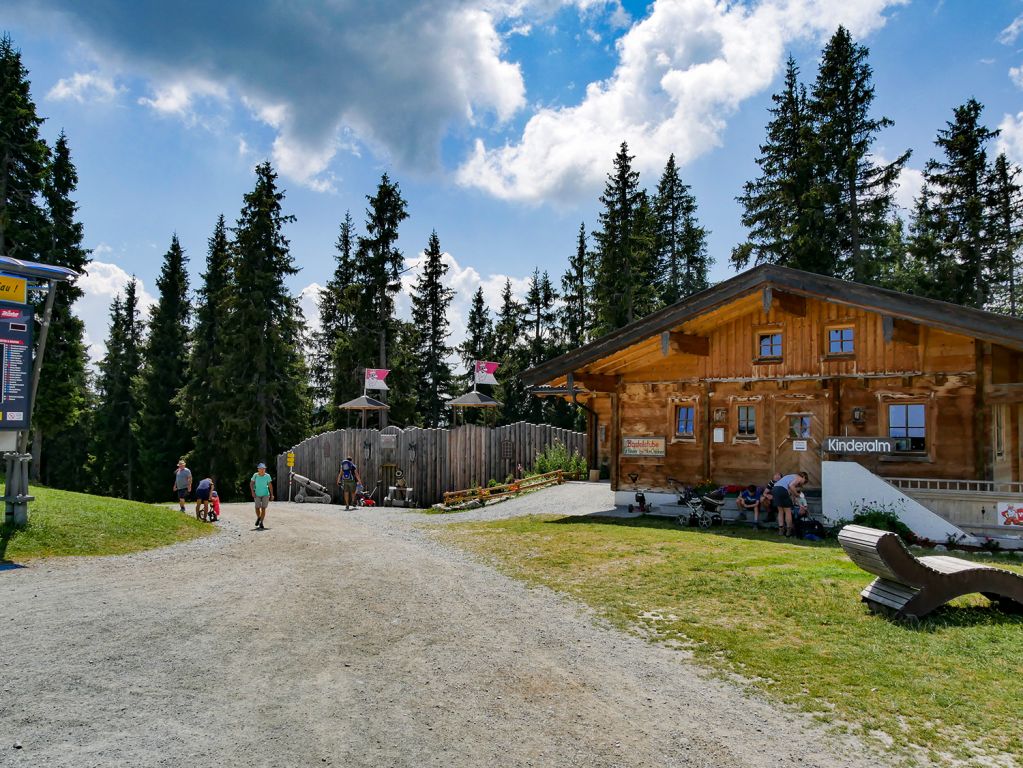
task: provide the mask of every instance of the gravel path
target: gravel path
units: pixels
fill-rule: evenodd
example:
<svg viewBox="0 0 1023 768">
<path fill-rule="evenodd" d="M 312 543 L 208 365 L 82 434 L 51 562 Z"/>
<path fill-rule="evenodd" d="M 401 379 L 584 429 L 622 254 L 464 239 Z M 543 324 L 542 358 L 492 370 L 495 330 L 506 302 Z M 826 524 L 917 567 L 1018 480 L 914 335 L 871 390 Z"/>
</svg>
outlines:
<svg viewBox="0 0 1023 768">
<path fill-rule="evenodd" d="M 599 625 L 585 608 L 545 589 L 529 588 L 434 540 L 420 526 L 539 512 L 591 512 L 611 509 L 607 486 L 570 484 L 485 509 L 445 516 L 278 503 L 270 507 L 267 532 L 254 531 L 248 505 L 227 505 L 219 536 L 134 556 L 41 562 L 0 572 L 0 765 L 5 766 L 631 766 L 876 766 L 884 762 L 852 741 L 836 741 L 802 715 L 778 710 L 691 665 L 682 655 Z"/>
</svg>

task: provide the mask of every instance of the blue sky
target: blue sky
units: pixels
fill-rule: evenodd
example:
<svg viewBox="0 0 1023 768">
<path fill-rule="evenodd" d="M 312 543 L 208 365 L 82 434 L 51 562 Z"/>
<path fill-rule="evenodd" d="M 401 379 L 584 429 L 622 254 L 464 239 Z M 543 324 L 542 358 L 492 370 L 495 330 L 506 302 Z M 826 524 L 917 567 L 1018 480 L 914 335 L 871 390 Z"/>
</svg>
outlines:
<svg viewBox="0 0 1023 768">
<path fill-rule="evenodd" d="M 913 149 L 900 197 L 909 205 L 938 130 L 971 95 L 986 105 L 986 123 L 1003 129 L 999 147 L 1023 162 L 1023 3 L 1018 0 L 755 0 L 725 3 L 712 0 L 657 0 L 651 4 L 597 0 L 375 0 L 312 0 L 302 3 L 244 3 L 0 0 L 2 25 L 22 51 L 48 138 L 65 128 L 79 170 L 81 215 L 94 259 L 81 308 L 95 352 L 105 333 L 106 307 L 131 273 L 150 291 L 172 233 L 179 234 L 197 278 L 215 219 L 222 211 L 232 222 L 253 180 L 252 167 L 266 157 L 274 161 L 287 192 L 286 209 L 299 219 L 288 231 L 300 273 L 290 287 L 310 302 L 330 274 L 338 223 L 348 208 L 361 228 L 366 200 L 384 170 L 401 183 L 411 217 L 402 227 L 400 246 L 412 264 L 434 228 L 451 262 L 456 337 L 470 295 L 480 284 L 494 303 L 506 275 L 520 288 L 535 265 L 560 277 L 582 221 L 595 226 L 598 196 L 618 142 L 628 139 L 644 184 L 653 188 L 669 152 L 675 153 L 698 200 L 701 221 L 709 228 L 714 279 L 728 277 L 728 252 L 743 236 L 735 196 L 756 171 L 755 156 L 786 53 L 795 55 L 809 84 L 822 45 L 840 22 L 871 49 L 878 112 L 896 120 L 874 147 L 882 159 Z"/>
</svg>

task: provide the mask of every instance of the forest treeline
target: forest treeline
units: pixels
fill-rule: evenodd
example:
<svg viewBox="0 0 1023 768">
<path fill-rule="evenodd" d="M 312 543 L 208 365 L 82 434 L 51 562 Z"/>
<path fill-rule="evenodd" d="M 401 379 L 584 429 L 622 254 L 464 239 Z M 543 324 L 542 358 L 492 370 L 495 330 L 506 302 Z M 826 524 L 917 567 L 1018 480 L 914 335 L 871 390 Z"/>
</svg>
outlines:
<svg viewBox="0 0 1023 768">
<path fill-rule="evenodd" d="M 500 362 L 494 396 L 504 404 L 497 412 L 466 414 L 466 419 L 505 423 L 523 420 L 578 428 L 580 415 L 561 399 L 531 397 L 515 374 L 708 287 L 707 230 L 699 223 L 696 198 L 671 155 L 653 186 L 644 187 L 625 141 L 612 159 L 593 228 L 581 222 L 561 276 L 534 269 L 522 297 L 506 282 L 497 306 L 488 306 L 481 287 L 473 294 L 462 343 L 452 344 L 449 314 L 452 299 L 440 236 L 434 230 L 423 247 L 408 320 L 396 315 L 396 301 L 408 263 L 398 244 L 402 224 L 411 216 L 399 185 L 385 173 L 367 198 L 359 223 L 349 210 L 340 218 L 332 273 L 320 295 L 315 333 L 285 284 L 297 272 L 285 230 L 295 221 L 271 163 L 262 163 L 234 221 L 215 216 L 198 285 L 190 285 L 187 252 L 172 234 L 156 284 L 157 302 L 143 318 L 135 279 L 112 303 L 105 355 L 91 371 L 74 304 L 82 292 L 74 285 L 60 287 L 34 420 L 35 466 L 49 485 L 134 498 L 165 499 L 176 459 L 185 455 L 197 473 L 216 475 L 227 497 L 238 493 L 256 460 L 268 460 L 314 431 L 345 426 L 351 416 L 336 406 L 362 393 L 362 371 L 368 367 L 389 368 L 389 421 L 404 426 L 446 426 L 452 417 L 444 401 L 472 387 L 472 360 Z M 840 27 L 823 49 L 815 80 L 807 87 L 790 57 L 781 91 L 775 95 L 757 161 L 759 173 L 738 195 L 749 237 L 729 255 L 734 268 L 774 263 L 1012 314 L 1022 313 L 1017 283 L 1022 217 L 1019 169 L 1003 155 L 988 155 L 997 132 L 983 126 L 981 105 L 972 99 L 952 110 L 952 118 L 936 133 L 934 158 L 925 164 L 924 185 L 906 221 L 894 198 L 909 151 L 883 163 L 871 149 L 891 120 L 872 114 L 874 91 L 867 50 Z M 0 151 L 8 161 L 0 172 L 0 253 L 86 270 L 89 262 L 74 198 L 78 180 L 65 134 L 47 146 L 19 52 L 6 36 L 0 45 Z"/>
</svg>

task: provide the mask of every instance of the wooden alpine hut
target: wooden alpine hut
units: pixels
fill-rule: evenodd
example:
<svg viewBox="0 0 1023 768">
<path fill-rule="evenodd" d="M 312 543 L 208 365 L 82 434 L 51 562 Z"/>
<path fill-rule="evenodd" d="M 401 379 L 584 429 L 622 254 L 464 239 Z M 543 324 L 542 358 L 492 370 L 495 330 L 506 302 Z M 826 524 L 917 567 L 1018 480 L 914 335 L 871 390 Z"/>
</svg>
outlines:
<svg viewBox="0 0 1023 768">
<path fill-rule="evenodd" d="M 520 374 L 535 394 L 565 397 L 589 410 L 590 466 L 608 464 L 613 488 L 631 493 L 630 473 L 638 474 L 637 487 L 668 491 L 668 476 L 693 484 L 706 480 L 721 484 L 762 484 L 776 472 L 807 471 L 811 490 L 820 486 L 822 459 L 830 458 L 828 437 L 885 438 L 878 441 L 863 440 L 854 458 L 878 476 L 909 481 L 938 492 L 938 479 L 974 484 L 944 488 L 1020 493 L 1023 386 L 1023 320 L 778 266 L 763 264 Z"/>
</svg>

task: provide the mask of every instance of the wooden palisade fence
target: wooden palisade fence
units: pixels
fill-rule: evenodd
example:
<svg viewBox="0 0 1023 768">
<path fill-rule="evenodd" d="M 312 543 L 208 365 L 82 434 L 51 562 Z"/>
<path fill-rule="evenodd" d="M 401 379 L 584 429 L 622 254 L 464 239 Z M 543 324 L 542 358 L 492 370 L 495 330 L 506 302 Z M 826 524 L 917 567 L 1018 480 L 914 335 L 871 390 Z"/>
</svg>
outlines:
<svg viewBox="0 0 1023 768">
<path fill-rule="evenodd" d="M 353 429 L 330 431 L 310 437 L 291 449 L 295 455 L 294 471 L 332 489 L 336 500 L 338 491 L 336 480 L 341 460 L 350 455 L 357 464 L 367 492 L 379 487 L 376 499 L 378 504 L 395 482 L 400 469 L 418 507 L 425 507 L 441 501 L 446 491 L 486 486 L 491 479 L 503 484 L 520 463 L 526 471 L 531 470 L 537 453 L 556 442 L 564 444 L 570 454 L 576 452 L 586 456 L 586 434 L 554 427 L 520 422 L 496 428 L 473 425 L 458 426 L 452 429 L 431 429 L 387 427 L 383 429 Z M 286 498 L 288 468 L 286 452 L 277 457 L 275 479 L 282 498 Z"/>
</svg>

